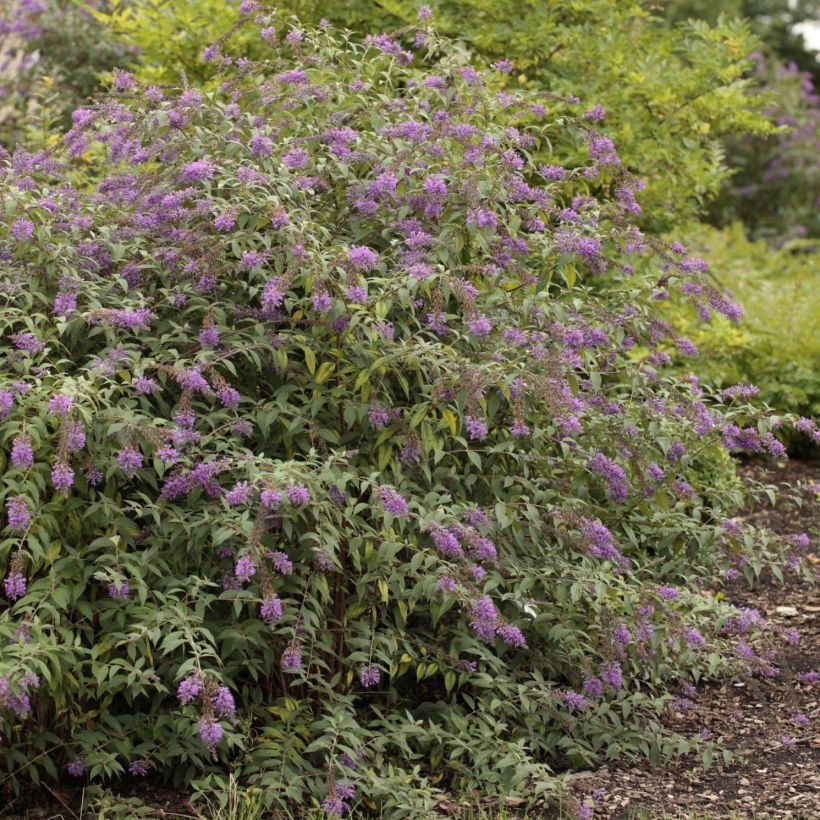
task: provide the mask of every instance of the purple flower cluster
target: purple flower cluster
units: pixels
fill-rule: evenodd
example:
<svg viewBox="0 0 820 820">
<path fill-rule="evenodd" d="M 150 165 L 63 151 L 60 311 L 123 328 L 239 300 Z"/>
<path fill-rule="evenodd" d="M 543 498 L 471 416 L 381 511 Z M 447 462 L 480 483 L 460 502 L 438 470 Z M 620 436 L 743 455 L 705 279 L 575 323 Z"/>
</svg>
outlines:
<svg viewBox="0 0 820 820">
<path fill-rule="evenodd" d="M 589 469 L 603 478 L 606 484 L 609 494 L 614 501 L 622 503 L 627 500 L 629 493 L 629 481 L 623 468 L 611 459 L 598 451 L 588 462 Z"/>
<path fill-rule="evenodd" d="M 9 528 L 19 530 L 24 530 L 28 525 L 31 520 L 31 515 L 26 500 L 20 496 L 15 496 L 6 502 L 7 524 Z"/>
<path fill-rule="evenodd" d="M 359 678 L 361 685 L 365 688 L 371 688 L 376 686 L 380 683 L 381 675 L 379 668 L 375 666 L 367 664 L 362 664 L 359 673 Z"/>
<path fill-rule="evenodd" d="M 409 514 L 409 509 L 406 501 L 392 486 L 384 485 L 378 488 L 378 494 L 386 512 L 398 518 L 406 518 Z"/>
</svg>

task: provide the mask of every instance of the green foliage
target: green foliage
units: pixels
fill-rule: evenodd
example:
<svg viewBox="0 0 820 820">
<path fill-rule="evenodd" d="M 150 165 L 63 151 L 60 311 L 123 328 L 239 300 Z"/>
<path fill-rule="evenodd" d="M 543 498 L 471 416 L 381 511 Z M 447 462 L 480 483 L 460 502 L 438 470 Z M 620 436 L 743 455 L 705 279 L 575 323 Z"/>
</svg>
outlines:
<svg viewBox="0 0 820 820">
<path fill-rule="evenodd" d="M 820 212 L 818 194 L 820 190 L 820 163 L 817 158 L 820 144 L 820 99 L 809 77 L 792 66 L 784 66 L 760 56 L 756 63 L 756 72 L 762 84 L 761 92 L 769 102 L 768 112 L 779 126 L 779 132 L 767 136 L 735 135 L 727 139 L 727 158 L 733 174 L 719 197 L 710 207 L 710 218 L 723 226 L 740 219 L 751 233 L 777 244 L 799 236 L 820 237 Z"/>
<path fill-rule="evenodd" d="M 126 67 L 133 58 L 133 49 L 116 40 L 75 0 L 44 0 L 36 3 L 8 0 L 0 14 L 0 86 L 0 146 L 10 147 L 24 140 L 31 150 L 46 141 L 52 127 L 66 127 L 71 112 L 100 89 L 100 77 L 115 67 Z M 19 26 L 11 36 L 4 36 L 3 21 L 8 21 Z M 104 9 L 104 3 L 94 3 Z"/>
<path fill-rule="evenodd" d="M 218 73 L 218 67 L 202 60 L 205 47 L 234 32 L 232 43 L 250 58 L 260 58 L 270 51 L 258 32 L 248 33 L 247 29 L 240 28 L 234 31 L 240 20 L 238 3 L 219 0 L 140 0 L 110 0 L 101 8 L 89 8 L 89 12 L 106 31 L 108 36 L 136 50 L 139 55 L 139 64 L 135 69 L 143 82 L 177 86 L 184 81 L 199 87 L 209 85 Z"/>
<path fill-rule="evenodd" d="M 449 0 L 432 3 L 437 29 L 465 43 L 479 64 L 511 59 L 515 66 L 508 78 L 498 75 L 513 90 L 521 87 L 548 94 L 552 110 L 570 115 L 600 103 L 607 111 L 601 129 L 620 146 L 623 163 L 645 181 L 646 188 L 638 197 L 646 212 L 642 222 L 652 230 L 668 229 L 691 218 L 717 193 L 726 176 L 721 139 L 728 133 L 765 132 L 771 128 L 759 112 L 764 101 L 748 95 L 747 56 L 755 43 L 743 22 L 721 19 L 712 27 L 702 22 L 690 22 L 671 29 L 639 4 L 626 4 L 617 0 L 563 0 L 547 3 L 537 0 Z M 205 79 L 200 58 L 204 47 L 229 31 L 236 18 L 235 6 L 215 0 L 179 0 L 171 4 L 155 0 L 122 1 L 104 21 L 126 42 L 140 47 L 142 58 L 141 76 L 150 81 L 178 82 L 180 67 L 189 78 Z M 416 6 L 400 0 L 358 0 L 342 3 L 331 0 L 294 0 L 284 5 L 315 24 L 322 18 L 365 34 L 393 30 L 415 21 Z M 560 160 L 573 150 L 558 133 L 551 147 Z M 265 44 L 260 39 L 247 41 L 255 56 L 266 51 Z M 581 98 L 575 106 L 560 101 L 569 95 Z"/>
<path fill-rule="evenodd" d="M 708 323 L 698 322 L 693 311 L 677 301 L 671 309 L 676 326 L 694 341 L 702 355 L 689 367 L 710 383 L 723 388 L 742 382 L 760 387 L 760 398 L 778 410 L 810 417 L 820 414 L 820 338 L 816 330 L 820 311 L 820 289 L 818 285 L 818 257 L 813 243 L 796 241 L 776 250 L 762 241 L 751 241 L 745 235 L 742 225 L 737 224 L 730 229 L 720 230 L 699 227 L 691 232 L 687 242 L 693 250 L 709 258 L 714 274 L 723 286 L 728 287 L 745 310 L 745 316 L 738 326 L 719 317 Z"/>
<path fill-rule="evenodd" d="M 817 52 L 809 48 L 799 28 L 801 24 L 816 23 L 820 18 L 820 2 L 816 0 L 669 0 L 663 4 L 665 17 L 673 22 L 681 22 L 690 18 L 705 20 L 710 23 L 715 23 L 721 15 L 731 18 L 743 18 L 751 22 L 753 32 L 758 35 L 769 53 L 777 58 L 778 62 L 795 63 L 800 69 L 820 78 L 820 65 Z"/>
</svg>

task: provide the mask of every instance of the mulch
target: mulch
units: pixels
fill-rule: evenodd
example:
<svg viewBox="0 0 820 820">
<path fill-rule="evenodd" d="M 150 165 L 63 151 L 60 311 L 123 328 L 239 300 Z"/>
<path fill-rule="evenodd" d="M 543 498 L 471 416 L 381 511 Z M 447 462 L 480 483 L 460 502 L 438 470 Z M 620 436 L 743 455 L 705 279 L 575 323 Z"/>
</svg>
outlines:
<svg viewBox="0 0 820 820">
<path fill-rule="evenodd" d="M 778 677 L 703 683 L 691 707 L 669 719 L 670 728 L 690 736 L 702 732 L 731 752 L 732 760 L 727 765 L 720 754 L 707 772 L 699 757 L 680 758 L 654 769 L 647 764 L 628 766 L 608 765 L 573 776 L 577 797 L 596 794 L 595 817 L 623 820 L 630 818 L 773 818 L 820 819 L 820 682 L 805 683 L 798 675 L 820 669 L 820 596 L 818 588 L 788 572 L 784 584 L 766 573 L 751 590 L 743 579 L 722 588 L 726 599 L 736 605 L 756 608 L 779 633 L 794 628 L 801 634 L 797 647 L 783 641 L 783 649 L 772 661 L 780 670 Z M 780 468 L 753 462 L 741 467 L 745 475 L 771 485 L 792 485 L 796 490 L 783 492 L 774 508 L 767 502 L 747 511 L 743 519 L 782 535 L 808 532 L 814 543 L 807 559 L 817 574 L 820 564 L 817 542 L 820 531 L 820 463 L 792 462 Z M 800 712 L 811 722 L 802 725 L 793 718 Z"/>
</svg>

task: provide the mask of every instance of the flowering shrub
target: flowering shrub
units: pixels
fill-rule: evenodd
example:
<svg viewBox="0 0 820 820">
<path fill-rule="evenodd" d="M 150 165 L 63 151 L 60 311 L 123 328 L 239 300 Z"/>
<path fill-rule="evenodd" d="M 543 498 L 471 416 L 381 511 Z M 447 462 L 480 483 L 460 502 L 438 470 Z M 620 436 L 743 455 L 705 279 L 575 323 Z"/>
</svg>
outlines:
<svg viewBox="0 0 820 820">
<path fill-rule="evenodd" d="M 126 62 L 131 55 L 131 49 L 108 35 L 85 8 L 72 0 L 6 0 L 0 8 L 0 145 L 11 147 L 18 141 L 42 140 L 48 133 L 49 122 L 65 120 L 74 108 L 100 88 L 100 74 Z M 96 0 L 91 6 L 105 7 L 105 0 Z M 29 127 L 36 120 L 40 125 L 33 129 Z"/>
<path fill-rule="evenodd" d="M 723 139 L 727 134 L 768 133 L 774 129 L 761 113 L 766 101 L 750 92 L 749 55 L 756 43 L 744 22 L 720 20 L 712 26 L 696 22 L 671 26 L 639 5 L 610 0 L 431 0 L 427 20 L 433 19 L 437 28 L 466 45 L 476 62 L 495 67 L 492 83 L 515 92 L 523 87 L 548 95 L 554 113 L 584 120 L 615 141 L 624 165 L 641 177 L 640 189 L 631 193 L 642 207 L 641 224 L 652 230 L 670 229 L 695 217 L 726 180 Z M 141 50 L 139 76 L 147 82 L 178 84 L 181 67 L 192 82 L 213 82 L 217 61 L 203 63 L 202 56 L 213 41 L 229 32 L 239 16 L 237 5 L 219 0 L 137 0 L 116 4 L 98 17 L 118 39 Z M 290 0 L 279 5 L 318 25 L 325 17 L 337 26 L 354 29 L 363 36 L 374 31 L 399 31 L 397 50 L 412 48 L 417 5 L 400 0 L 346 0 Z M 562 162 L 578 163 L 574 144 L 559 131 L 552 134 L 552 149 Z M 242 40 L 245 56 L 264 56 L 269 45 L 263 37 Z"/>
<path fill-rule="evenodd" d="M 769 670 L 754 641 L 763 624 L 698 594 L 696 583 L 722 570 L 755 572 L 776 547 L 730 520 L 744 492 L 720 470 L 698 477 L 720 451 L 757 444 L 779 457 L 780 443 L 741 395 L 725 400 L 694 383 L 663 376 L 667 343 L 696 352 L 656 315 L 655 287 L 680 288 L 700 311 L 738 318 L 738 308 L 705 279 L 703 261 L 649 239 L 630 223 L 633 179 L 595 123 L 538 99 L 493 92 L 489 80 L 425 27 L 415 56 L 386 35 L 356 41 L 302 27 L 245 3 L 271 53 L 267 61 L 249 62 L 223 42 L 207 54 L 225 70 L 219 91 L 163 90 L 117 72 L 109 98 L 75 111 L 59 152 L 3 156 L 0 450 L 4 600 L 0 614 L 0 711 L 9 784 L 59 775 L 93 779 L 172 772 L 177 784 L 231 768 L 261 786 L 270 800 L 320 803 L 331 817 L 360 799 L 394 817 L 429 813 L 438 789 L 541 793 L 552 786 L 548 761 L 589 762 L 600 754 L 660 756 L 698 746 L 660 731 L 656 720 L 674 685 L 732 664 Z M 577 164 L 535 162 L 558 136 L 575 142 Z M 740 632 L 751 655 L 736 656 L 733 636 Z"/>
</svg>

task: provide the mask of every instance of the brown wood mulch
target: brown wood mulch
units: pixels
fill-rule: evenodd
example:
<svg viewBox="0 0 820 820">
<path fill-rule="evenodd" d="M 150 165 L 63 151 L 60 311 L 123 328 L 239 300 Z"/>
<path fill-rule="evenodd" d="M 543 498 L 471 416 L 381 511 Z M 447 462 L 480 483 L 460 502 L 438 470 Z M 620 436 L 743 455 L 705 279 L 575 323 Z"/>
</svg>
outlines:
<svg viewBox="0 0 820 820">
<path fill-rule="evenodd" d="M 733 760 L 727 765 L 720 754 L 707 772 L 698 758 L 678 759 L 655 769 L 646 764 L 627 766 L 613 764 L 574 776 L 577 797 L 584 798 L 596 793 L 594 817 L 622 820 L 629 818 L 788 818 L 820 820 L 820 681 L 805 680 L 801 675 L 820 671 L 820 594 L 817 587 L 788 573 L 783 584 L 767 574 L 751 590 L 743 579 L 724 587 L 725 599 L 740 606 L 757 608 L 779 634 L 794 628 L 801 634 L 797 647 L 786 643 L 773 662 L 781 671 L 777 677 L 707 683 L 699 687 L 692 706 L 670 720 L 670 727 L 690 736 L 702 731 L 732 752 Z M 817 542 L 820 531 L 820 463 L 792 462 L 781 468 L 752 463 L 742 466 L 742 472 L 767 484 L 791 484 L 796 491 L 782 495 L 774 508 L 767 502 L 746 513 L 744 519 L 783 535 L 807 532 L 814 540 L 807 558 L 817 577 L 820 564 Z"/>
</svg>

